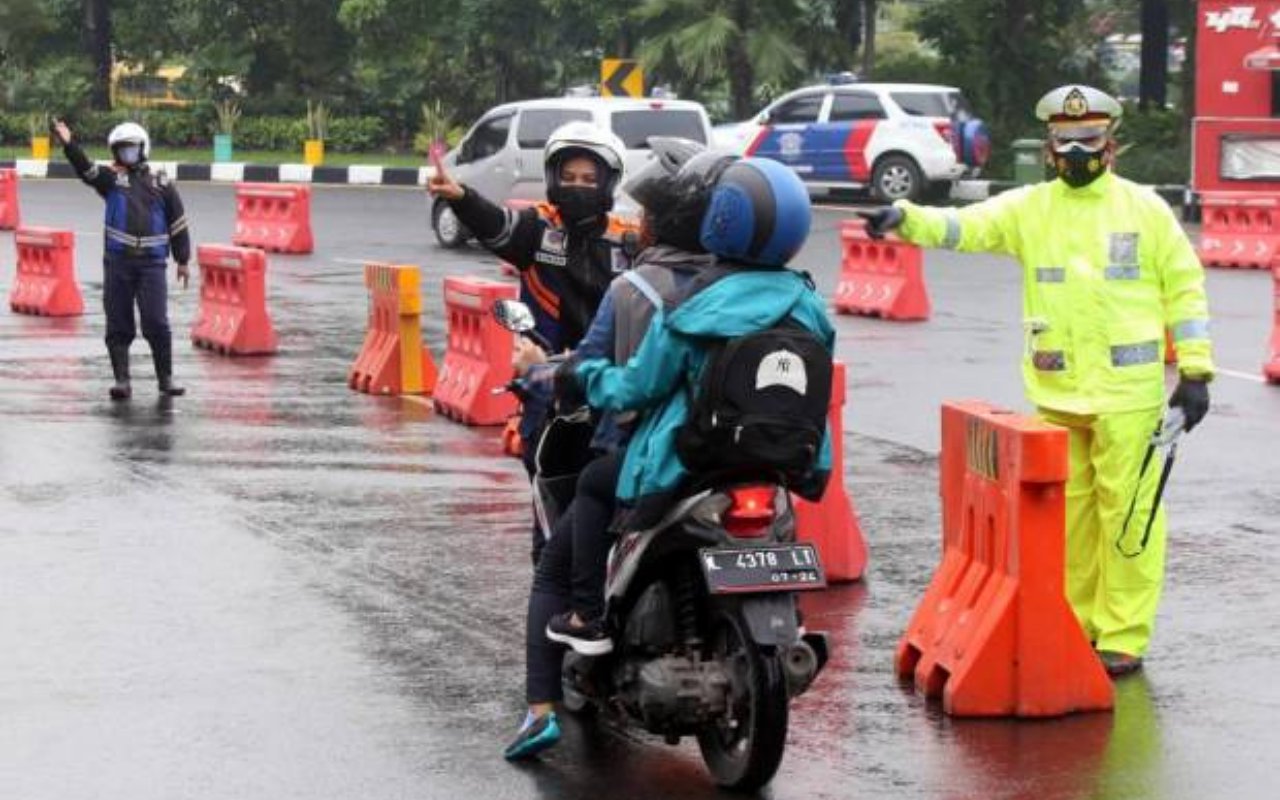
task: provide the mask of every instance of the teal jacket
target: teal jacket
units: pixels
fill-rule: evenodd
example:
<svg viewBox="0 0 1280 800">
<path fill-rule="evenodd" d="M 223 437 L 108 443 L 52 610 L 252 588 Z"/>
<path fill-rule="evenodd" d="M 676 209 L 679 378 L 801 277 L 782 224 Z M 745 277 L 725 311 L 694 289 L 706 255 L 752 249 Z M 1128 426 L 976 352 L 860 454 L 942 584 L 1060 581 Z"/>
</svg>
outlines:
<svg viewBox="0 0 1280 800">
<path fill-rule="evenodd" d="M 607 359 L 587 359 L 578 364 L 575 373 L 591 406 L 602 410 L 646 412 L 627 449 L 616 494 L 620 501 L 633 505 L 642 498 L 676 489 L 687 474 L 675 450 L 676 435 L 688 416 L 689 387 L 697 387 L 697 378 L 706 358 L 706 338 L 733 338 L 771 328 L 787 316 L 812 332 L 833 352 L 835 333 L 825 313 L 825 306 L 806 275 L 787 270 L 744 270 L 722 278 L 674 308 L 665 308 L 654 315 L 637 351 L 625 365 L 614 365 Z M 815 471 L 829 473 L 831 461 L 829 429 L 824 435 Z"/>
</svg>

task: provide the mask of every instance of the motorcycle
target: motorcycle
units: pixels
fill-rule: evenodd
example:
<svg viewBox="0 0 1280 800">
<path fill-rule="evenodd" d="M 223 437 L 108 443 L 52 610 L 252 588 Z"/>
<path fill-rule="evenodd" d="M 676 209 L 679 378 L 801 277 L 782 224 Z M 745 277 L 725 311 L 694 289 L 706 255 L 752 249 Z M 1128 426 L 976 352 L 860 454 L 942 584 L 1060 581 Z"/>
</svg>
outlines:
<svg viewBox="0 0 1280 800">
<path fill-rule="evenodd" d="M 789 494 L 777 475 L 704 475 L 651 527 L 622 534 L 611 550 L 606 581 L 607 617 L 616 645 L 610 654 L 591 658 L 567 650 L 561 670 L 566 709 L 575 713 L 599 712 L 635 724 L 675 745 L 685 736 L 694 736 L 715 783 L 732 790 L 753 791 L 770 782 L 784 755 L 790 701 L 808 690 L 828 660 L 827 634 L 803 629 L 795 595 L 826 587 L 824 571 L 814 546 L 795 541 L 795 517 Z M 533 319 L 512 307 L 494 313 L 507 328 L 524 335 Z M 559 451 L 557 426 L 552 424 L 539 444 L 539 454 Z"/>
</svg>

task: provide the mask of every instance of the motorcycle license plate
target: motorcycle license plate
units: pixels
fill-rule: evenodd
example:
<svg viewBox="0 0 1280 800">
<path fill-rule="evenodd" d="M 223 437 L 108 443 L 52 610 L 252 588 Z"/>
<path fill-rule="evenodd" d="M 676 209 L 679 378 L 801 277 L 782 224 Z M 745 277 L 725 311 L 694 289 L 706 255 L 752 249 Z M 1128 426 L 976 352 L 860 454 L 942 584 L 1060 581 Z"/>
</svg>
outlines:
<svg viewBox="0 0 1280 800">
<path fill-rule="evenodd" d="M 706 548 L 699 551 L 702 568 L 711 594 L 781 591 L 798 591 L 826 588 L 825 576 L 815 548 L 808 544 L 789 544 L 744 548 Z"/>
</svg>

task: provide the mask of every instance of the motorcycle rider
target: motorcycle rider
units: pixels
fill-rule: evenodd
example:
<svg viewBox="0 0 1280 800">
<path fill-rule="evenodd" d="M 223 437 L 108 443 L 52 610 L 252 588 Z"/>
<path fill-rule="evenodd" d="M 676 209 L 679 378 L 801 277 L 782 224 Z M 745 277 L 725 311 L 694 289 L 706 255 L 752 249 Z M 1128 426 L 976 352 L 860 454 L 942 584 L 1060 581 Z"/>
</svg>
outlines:
<svg viewBox="0 0 1280 800">
<path fill-rule="evenodd" d="M 50 127 L 78 176 L 105 200 L 104 304 L 107 320 L 106 343 L 115 379 L 108 395 L 118 401 L 131 398 L 129 348 L 135 336 L 134 304 L 138 307 L 143 335 L 150 346 L 161 396 L 178 396 L 186 392 L 172 381 L 172 339 L 167 313 L 166 260 L 171 254 L 177 264 L 177 276 L 185 289 L 189 280 L 190 238 L 188 221 L 176 187 L 163 172 L 152 172 L 148 166 L 149 136 L 139 124 L 128 122 L 116 126 L 107 136 L 114 163 L 105 169 L 90 161 L 76 142 L 69 127 L 61 120 L 54 120 Z"/>
<path fill-rule="evenodd" d="M 653 315 L 634 354 L 625 361 L 575 356 L 558 368 L 558 378 L 581 389 L 593 409 L 644 412 L 628 449 L 598 469 L 613 468 L 611 472 L 594 476 L 600 484 L 612 483 L 620 517 L 610 526 L 614 505 L 597 518 L 574 521 L 572 606 L 549 621 L 546 636 L 587 656 L 610 652 L 612 644 L 605 626 L 603 588 L 612 529 L 635 530 L 656 522 L 679 493 L 689 474 L 676 451 L 676 438 L 696 401 L 691 392 L 715 342 L 768 330 L 786 320 L 807 330 L 822 342 L 829 354 L 834 348 L 834 331 L 826 316 L 825 305 L 808 276 L 784 268 L 807 239 L 812 213 L 805 186 L 788 167 L 767 159 L 746 158 L 727 166 L 706 183 L 702 174 L 682 183 L 678 174 L 676 190 L 694 193 L 706 208 L 718 191 L 735 200 L 713 208 L 701 227 L 700 244 L 718 257 L 715 275 L 673 302 L 665 302 Z M 816 464 L 796 491 L 807 497 L 820 497 L 830 469 L 830 437 L 825 431 Z M 580 491 L 589 497 L 600 490 L 580 483 Z M 743 218 L 761 221 L 761 228 L 740 224 Z"/>
<path fill-rule="evenodd" d="M 625 146 L 617 136 L 589 122 L 575 121 L 559 127 L 548 139 L 543 154 L 548 201 L 520 211 L 501 208 L 468 187 L 456 182 L 440 167 L 426 186 L 431 195 L 445 199 L 461 222 L 476 235 L 482 245 L 520 270 L 521 299 L 533 310 L 537 330 L 556 352 L 576 347 L 586 331 L 613 277 L 629 267 L 637 226 L 612 211 L 616 189 L 623 178 Z M 532 477 L 536 438 L 547 416 L 547 399 L 536 394 L 524 399 L 520 428 L 526 469 Z M 533 557 L 536 564 L 546 536 L 534 524 Z"/>
<path fill-rule="evenodd" d="M 712 173 L 733 160 L 721 154 L 700 154 L 703 146 L 684 140 L 653 136 L 649 141 L 656 160 L 628 183 L 626 190 L 642 207 L 639 253 L 632 270 L 614 279 L 577 353 L 582 357 L 599 357 L 623 364 L 633 355 L 659 307 L 693 292 L 727 273 L 715 268 L 715 259 L 704 251 L 697 238 L 706 199 L 684 191 L 676 192 L 671 178 L 683 166 Z M 571 590 L 578 582 L 575 530 L 586 524 L 606 528 L 612 516 L 613 494 L 622 451 L 635 421 L 623 415 L 606 415 L 601 421 L 592 445 L 600 455 L 582 471 L 574 500 L 558 521 L 538 564 L 530 596 L 527 625 L 526 695 L 530 707 L 515 740 L 506 748 L 505 757 L 512 761 L 531 757 L 557 743 L 560 733 L 553 704 L 561 699 L 561 667 L 563 647 L 545 638 L 547 621 L 568 607 Z M 547 384 L 554 376 L 554 370 L 542 366 L 547 354 L 527 340 L 520 340 L 516 360 L 516 371 Z"/>
</svg>

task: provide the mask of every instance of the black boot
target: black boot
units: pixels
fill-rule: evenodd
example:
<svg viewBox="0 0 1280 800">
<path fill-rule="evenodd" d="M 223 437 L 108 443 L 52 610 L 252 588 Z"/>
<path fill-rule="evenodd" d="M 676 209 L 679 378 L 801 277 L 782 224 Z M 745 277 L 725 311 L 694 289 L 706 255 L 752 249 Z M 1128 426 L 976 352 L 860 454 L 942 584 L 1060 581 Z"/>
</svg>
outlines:
<svg viewBox="0 0 1280 800">
<path fill-rule="evenodd" d="M 151 342 L 153 360 L 160 393 L 165 396 L 179 396 L 185 394 L 185 388 L 174 384 L 172 378 L 172 370 L 171 347 L 169 341 Z"/>
<path fill-rule="evenodd" d="M 129 349 L 127 345 L 108 345 L 108 350 L 115 382 L 109 391 L 109 395 L 112 400 L 119 401 L 128 400 L 131 396 L 131 390 L 129 366 Z"/>
</svg>

